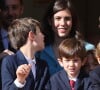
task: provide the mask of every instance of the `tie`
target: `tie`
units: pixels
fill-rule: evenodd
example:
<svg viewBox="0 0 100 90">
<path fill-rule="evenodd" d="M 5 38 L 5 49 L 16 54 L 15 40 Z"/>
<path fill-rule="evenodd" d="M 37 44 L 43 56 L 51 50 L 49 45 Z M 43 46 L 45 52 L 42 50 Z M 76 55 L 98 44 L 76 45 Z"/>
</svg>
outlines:
<svg viewBox="0 0 100 90">
<path fill-rule="evenodd" d="M 71 90 L 75 90 L 74 85 L 75 87 L 75 81 L 71 80 L 70 81 Z"/>
</svg>

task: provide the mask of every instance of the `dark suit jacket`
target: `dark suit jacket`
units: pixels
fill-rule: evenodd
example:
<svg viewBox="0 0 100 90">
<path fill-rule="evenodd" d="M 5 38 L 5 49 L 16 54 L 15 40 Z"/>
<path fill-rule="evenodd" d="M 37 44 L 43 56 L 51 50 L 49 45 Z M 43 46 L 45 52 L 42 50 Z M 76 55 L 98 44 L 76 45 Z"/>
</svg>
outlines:
<svg viewBox="0 0 100 90">
<path fill-rule="evenodd" d="M 69 85 L 69 80 L 66 72 L 64 71 L 66 70 L 62 70 L 58 72 L 51 77 L 47 84 L 45 88 L 47 90 L 71 90 L 70 83 Z M 90 80 L 88 79 L 88 75 L 84 75 L 86 74 L 82 72 L 84 71 L 80 72 L 80 73 L 77 80 L 75 84 L 75 90 L 88 90 L 89 85 L 90 81 L 89 83 Z"/>
<path fill-rule="evenodd" d="M 1 28 L 0 30 L 0 53 L 2 53 L 5 49 L 3 44 L 3 40 L 1 34 Z M 9 48 L 8 49 L 14 52 L 15 52 L 17 51 L 13 48 L 12 47 L 9 42 Z M 0 74 L 1 72 L 1 67 L 2 61 L 4 57 L 3 57 L 1 58 L 0 59 Z M 1 85 L 2 87 L 1 77 L 1 73 L 0 76 L 0 90 L 2 89 Z"/>
<path fill-rule="evenodd" d="M 45 90 L 43 89 L 49 77 L 48 68 L 46 63 L 42 60 L 40 60 L 36 58 L 36 79 L 35 81 L 32 73 L 32 70 L 26 80 L 26 84 L 25 84 L 24 88 L 20 89 L 15 86 L 14 81 L 16 78 L 16 70 L 19 65 L 24 64 L 28 64 L 28 63 L 25 58 L 23 54 L 19 51 L 14 55 L 13 55 L 5 57 L 2 63 L 2 73 L 1 71 L 2 79 L 2 90 Z"/>
<path fill-rule="evenodd" d="M 1 36 L 2 32 L 1 34 L 1 27 L 0 29 L 0 53 L 2 53 L 5 49 L 3 43 L 2 34 Z M 8 49 L 14 52 L 16 52 L 16 50 L 12 47 L 10 41 L 9 43 L 8 47 L 9 45 Z M 0 74 L 1 72 L 1 67 L 2 61 L 4 57 L 3 57 L 1 58 L 0 59 Z M 2 90 L 2 86 L 1 88 L 2 85 L 1 78 L 1 73 L 0 75 L 0 90 Z"/>
<path fill-rule="evenodd" d="M 100 65 L 92 71 L 90 73 L 90 78 L 92 82 L 91 87 L 92 89 L 90 90 L 100 90 Z"/>
</svg>

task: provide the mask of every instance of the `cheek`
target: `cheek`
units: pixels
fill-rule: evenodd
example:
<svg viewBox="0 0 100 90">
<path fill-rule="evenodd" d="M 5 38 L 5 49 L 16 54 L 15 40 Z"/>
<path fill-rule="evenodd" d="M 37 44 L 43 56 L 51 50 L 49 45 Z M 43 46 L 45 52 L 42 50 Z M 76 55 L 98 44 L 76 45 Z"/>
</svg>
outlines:
<svg viewBox="0 0 100 90">
<path fill-rule="evenodd" d="M 63 67 L 66 67 L 64 68 L 68 67 L 68 63 L 67 63 L 63 61 L 62 63 Z"/>
<path fill-rule="evenodd" d="M 58 21 L 55 20 L 54 22 L 53 20 L 51 24 L 53 29 L 58 27 L 59 24 Z"/>
<path fill-rule="evenodd" d="M 67 24 L 71 30 L 72 25 L 72 21 L 68 21 Z"/>
<path fill-rule="evenodd" d="M 77 65 L 76 63 L 76 66 L 79 70 L 82 66 L 82 63 L 78 63 Z"/>
</svg>

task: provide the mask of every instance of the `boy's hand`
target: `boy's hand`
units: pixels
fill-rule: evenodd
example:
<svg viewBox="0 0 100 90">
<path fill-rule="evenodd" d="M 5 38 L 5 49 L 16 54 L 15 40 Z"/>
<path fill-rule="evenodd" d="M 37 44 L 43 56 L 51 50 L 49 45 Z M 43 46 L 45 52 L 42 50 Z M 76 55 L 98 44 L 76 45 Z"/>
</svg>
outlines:
<svg viewBox="0 0 100 90">
<path fill-rule="evenodd" d="M 23 84 L 25 81 L 30 72 L 31 68 L 31 65 L 29 64 L 22 64 L 24 65 L 20 65 L 18 68 L 16 72 L 17 78 L 18 81 Z"/>
</svg>

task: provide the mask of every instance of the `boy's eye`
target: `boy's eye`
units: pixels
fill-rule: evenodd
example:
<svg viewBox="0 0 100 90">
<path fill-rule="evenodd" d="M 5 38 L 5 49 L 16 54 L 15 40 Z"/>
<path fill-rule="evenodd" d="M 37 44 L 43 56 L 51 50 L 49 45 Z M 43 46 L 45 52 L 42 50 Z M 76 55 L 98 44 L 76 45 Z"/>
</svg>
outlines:
<svg viewBox="0 0 100 90">
<path fill-rule="evenodd" d="M 67 62 L 71 60 L 67 59 L 65 60 L 63 60 Z"/>
<path fill-rule="evenodd" d="M 79 61 L 79 59 L 75 59 L 72 61 L 77 62 Z"/>
</svg>

